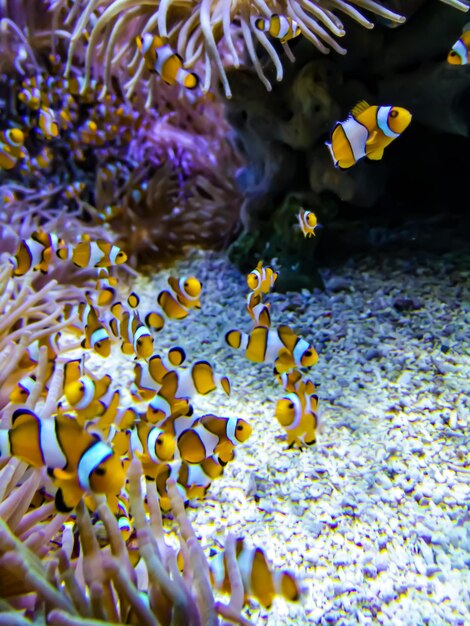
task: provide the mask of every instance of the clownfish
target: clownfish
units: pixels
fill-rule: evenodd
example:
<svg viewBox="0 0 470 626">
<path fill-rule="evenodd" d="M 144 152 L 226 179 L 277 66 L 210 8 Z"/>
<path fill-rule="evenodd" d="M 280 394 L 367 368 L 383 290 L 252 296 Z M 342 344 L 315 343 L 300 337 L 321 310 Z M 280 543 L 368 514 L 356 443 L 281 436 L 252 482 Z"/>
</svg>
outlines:
<svg viewBox="0 0 470 626">
<path fill-rule="evenodd" d="M 59 248 L 56 254 L 62 260 L 71 260 L 74 265 L 80 268 L 107 268 L 125 263 L 127 259 L 127 255 L 119 247 L 104 240 L 91 241 L 86 240 L 76 244 L 72 244 Z"/>
<path fill-rule="evenodd" d="M 230 395 L 230 382 L 227 376 L 222 376 L 215 373 L 212 365 L 207 361 L 201 361 L 194 362 L 188 369 L 175 370 L 171 370 L 162 378 L 160 392 L 164 397 L 183 398 L 191 399 L 197 394 L 202 395 L 206 395 L 212 392 L 218 387 L 222 388 L 226 395 Z"/>
<path fill-rule="evenodd" d="M 96 303 L 97 306 L 107 306 L 111 304 L 116 296 L 116 287 L 118 283 L 118 279 L 110 275 L 109 272 L 106 268 L 102 268 L 99 272 L 96 284 L 96 290 L 97 294 Z"/>
<path fill-rule="evenodd" d="M 318 418 L 317 414 L 318 402 L 318 395 L 308 392 L 313 390 L 311 381 L 308 381 L 300 385 L 297 390 L 289 393 L 279 400 L 276 405 L 275 416 L 287 434 L 287 438 L 288 448 L 310 446 L 316 444 L 316 433 L 318 425 Z"/>
<path fill-rule="evenodd" d="M 273 571 L 263 550 L 258 547 L 248 547 L 243 538 L 237 538 L 235 548 L 237 560 L 243 584 L 246 603 L 250 596 L 256 598 L 261 605 L 267 608 L 271 607 L 273 601 L 276 595 L 281 595 L 288 601 L 295 602 L 299 600 L 301 593 L 297 582 L 293 574 L 286 570 Z M 213 557 L 209 564 L 211 581 L 217 590 L 227 593 L 231 593 L 231 588 L 225 553 L 221 552 Z"/>
<path fill-rule="evenodd" d="M 25 403 L 27 399 L 31 393 L 33 388 L 37 381 L 36 375 L 33 374 L 29 376 L 25 376 L 20 379 L 10 393 L 9 399 L 12 403 L 16 404 L 20 404 Z M 48 389 L 47 385 L 44 385 L 40 396 L 46 396 Z"/>
<path fill-rule="evenodd" d="M 298 37 L 301 33 L 300 27 L 296 21 L 289 17 L 277 14 L 272 14 L 270 18 L 259 17 L 254 19 L 254 26 L 259 30 L 267 33 L 274 38 L 279 39 L 282 44 L 283 44 L 292 39 Z"/>
<path fill-rule="evenodd" d="M 219 462 L 224 465 L 233 459 L 235 446 L 246 441 L 252 433 L 252 428 L 250 424 L 241 418 L 227 418 L 208 414 L 198 418 L 179 417 L 175 419 L 170 418 L 161 424 L 162 429 L 173 434 L 176 440 L 177 448 L 181 459 L 188 463 L 199 463 L 212 456 L 217 456 Z"/>
<path fill-rule="evenodd" d="M 136 41 L 137 47 L 144 58 L 146 67 L 151 72 L 159 73 L 164 82 L 170 85 L 174 85 L 177 83 L 186 88 L 191 89 L 195 89 L 199 83 L 199 78 L 195 73 L 184 69 L 182 57 L 173 51 L 164 38 L 147 33 L 142 36 L 137 36 Z"/>
<path fill-rule="evenodd" d="M 40 108 L 42 97 L 41 92 L 34 83 L 29 84 L 25 81 L 22 82 L 23 86 L 18 95 L 18 99 L 32 110 L 36 111 Z"/>
<path fill-rule="evenodd" d="M 96 309 L 88 303 L 81 302 L 79 305 L 80 320 L 82 321 L 85 337 L 81 342 L 81 346 L 86 349 L 90 349 L 105 358 L 109 356 L 111 352 L 111 339 L 107 330 L 98 317 Z"/>
<path fill-rule="evenodd" d="M 141 321 L 137 311 L 128 311 L 122 308 L 119 302 L 111 307 L 111 312 L 115 317 L 109 321 L 109 326 L 113 334 L 122 340 L 121 351 L 125 354 L 130 355 L 134 353 L 140 358 L 147 359 L 152 355 L 153 349 L 154 339 L 146 325 Z"/>
<path fill-rule="evenodd" d="M 64 366 L 64 395 L 71 409 L 75 411 L 81 423 L 85 420 L 91 419 L 101 415 L 106 411 L 105 397 L 110 390 L 112 379 L 110 375 L 105 375 L 99 379 L 91 375 L 83 373 L 83 365 L 81 359 L 66 362 Z"/>
<path fill-rule="evenodd" d="M 253 321 L 255 327 L 258 326 L 270 327 L 271 323 L 270 312 L 270 304 L 266 304 L 262 302 L 262 297 L 260 293 L 251 292 L 247 297 L 247 302 L 246 309 Z"/>
<path fill-rule="evenodd" d="M 34 231 L 29 239 L 22 240 L 14 258 L 10 260 L 14 266 L 13 273 L 14 276 L 24 276 L 28 271 L 37 270 L 46 274 L 56 251 L 65 243 L 55 233 L 47 233 L 42 230 Z"/>
<path fill-rule="evenodd" d="M 181 460 L 177 460 L 164 464 L 160 464 L 156 473 L 156 484 L 160 506 L 163 511 L 169 511 L 171 507 L 167 491 L 167 483 L 168 479 L 174 479 L 178 490 L 185 503 L 190 500 L 195 499 L 202 499 L 206 494 L 213 480 L 221 476 L 223 472 L 223 466 L 213 457 L 205 458 L 200 464 L 188 464 Z"/>
<path fill-rule="evenodd" d="M 447 59 L 447 63 L 454 65 L 465 65 L 469 63 L 470 57 L 470 23 L 467 23 L 463 28 L 461 37 L 455 42 L 448 54 Z"/>
<path fill-rule="evenodd" d="M 152 355 L 145 364 L 137 363 L 134 368 L 134 382 L 131 388 L 131 392 L 136 396 L 136 400 L 140 396 L 142 399 L 147 400 L 151 399 L 161 387 L 164 377 L 168 372 L 173 371 L 174 367 L 178 367 L 183 364 L 186 358 L 185 351 L 179 346 L 169 349 L 167 360 L 157 354 Z"/>
<path fill-rule="evenodd" d="M 318 224 L 316 215 L 311 211 L 307 211 L 301 208 L 299 212 L 298 217 L 299 225 L 304 237 L 308 237 L 315 236 L 315 229 Z"/>
<path fill-rule="evenodd" d="M 18 160 L 27 156 L 27 152 L 23 145 L 25 140 L 25 136 L 22 130 L 18 128 L 5 130 L 0 132 L 0 168 L 7 170 L 11 169 L 17 164 Z"/>
<path fill-rule="evenodd" d="M 33 412 L 27 409 L 18 409 L 12 414 L 12 428 L 0 430 L 0 457 L 17 457 L 35 467 L 47 467 L 49 474 L 55 483 L 59 487 L 55 497 L 56 508 L 62 512 L 67 512 L 75 507 L 84 493 L 92 492 L 113 495 L 118 494 L 124 485 L 125 475 L 121 461 L 110 446 L 85 430 L 79 425 L 74 417 L 64 414 L 57 414 L 53 418 L 41 419 Z"/>
<path fill-rule="evenodd" d="M 347 169 L 353 166 L 359 160 L 364 157 L 373 160 L 380 160 L 383 156 L 384 149 L 406 129 L 411 121 L 412 117 L 409 111 L 401 107 L 391 106 L 372 106 L 361 100 L 353 109 L 345 121 L 336 123 L 331 135 L 331 141 L 325 143 L 331 154 L 335 167 L 342 169 Z"/>
<path fill-rule="evenodd" d="M 127 430 L 118 432 L 114 437 L 112 442 L 115 450 L 120 456 L 129 455 L 130 457 L 137 456 L 142 463 L 145 475 L 155 477 L 158 465 L 163 462 L 167 462 L 174 459 L 176 448 L 176 443 L 173 435 L 145 421 L 139 420 L 132 428 Z"/>
<path fill-rule="evenodd" d="M 58 137 L 59 133 L 59 127 L 54 112 L 51 108 L 47 107 L 41 107 L 39 111 L 38 127 L 45 139 L 49 140 Z"/>
<path fill-rule="evenodd" d="M 200 296 L 202 289 L 202 284 L 196 277 L 192 276 L 186 277 L 186 276 L 179 279 L 172 277 L 168 277 L 168 282 L 174 293 L 174 295 L 168 291 L 164 290 L 160 292 L 157 298 L 158 303 L 166 316 L 173 319 L 183 319 L 188 315 L 190 307 L 200 309 Z"/>
<path fill-rule="evenodd" d="M 318 355 L 314 348 L 306 341 L 295 334 L 289 326 L 281 325 L 276 329 L 260 326 L 256 327 L 248 334 L 238 330 L 229 330 L 224 337 L 228 345 L 233 348 L 244 350 L 246 357 L 253 362 L 259 362 L 274 363 L 276 373 L 281 374 L 289 371 L 296 367 L 310 367 L 316 364 Z"/>
<path fill-rule="evenodd" d="M 263 267 L 263 261 L 259 261 L 256 268 L 248 274 L 246 279 L 249 289 L 256 294 L 263 293 L 268 294 L 273 287 L 278 276 L 278 273 L 274 271 L 271 267 Z"/>
<path fill-rule="evenodd" d="M 164 318 L 156 311 L 151 311 L 146 313 L 144 318 L 145 322 L 145 325 L 157 332 L 163 329 L 165 322 Z M 131 292 L 127 298 L 127 302 L 128 306 L 132 309 L 137 309 L 140 304 L 140 297 L 135 292 Z M 115 310 L 122 311 L 126 310 L 120 303 L 116 303 Z"/>
</svg>

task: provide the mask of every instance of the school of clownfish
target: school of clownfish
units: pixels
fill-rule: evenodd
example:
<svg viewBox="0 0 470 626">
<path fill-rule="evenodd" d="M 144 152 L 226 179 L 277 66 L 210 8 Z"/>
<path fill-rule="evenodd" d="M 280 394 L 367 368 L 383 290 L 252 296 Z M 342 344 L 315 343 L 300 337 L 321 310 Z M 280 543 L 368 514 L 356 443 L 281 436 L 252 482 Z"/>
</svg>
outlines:
<svg viewBox="0 0 470 626">
<path fill-rule="evenodd" d="M 21 243 L 10 261 L 12 278 L 20 277 L 32 272 L 48 273 L 57 263 L 70 262 L 78 268 L 97 271 L 96 291 L 88 292 L 86 301 L 64 307 L 63 321 L 71 320 L 67 330 L 83 338 L 80 346 L 104 358 L 109 356 L 113 345 L 118 344 L 122 353 L 134 357 L 134 379 L 129 389 L 130 403 L 109 374 L 98 377 L 86 368 L 86 352 L 79 358 L 66 360 L 60 346 L 61 333 L 57 332 L 36 341 L 27 348 L 13 381 L 8 382 L 11 418 L 11 427 L 0 429 L 0 458 L 17 457 L 34 467 L 45 467 L 54 489 L 46 488 L 45 497 L 53 498 L 57 511 L 71 513 L 82 497 L 90 510 L 94 510 L 93 493 L 105 494 L 125 541 L 131 540 L 133 528 L 126 486 L 127 469 L 133 457 L 141 461 L 146 480 L 154 480 L 162 511 L 171 510 L 166 481 L 173 477 L 185 501 L 204 497 L 213 480 L 221 476 L 225 465 L 234 458 L 234 448 L 248 439 L 253 429 L 244 419 L 207 414 L 196 418 L 192 402 L 197 394 L 205 395 L 217 389 L 230 395 L 230 380 L 217 372 L 208 361 L 198 360 L 184 368 L 186 354 L 180 346 L 171 347 L 165 357 L 155 352 L 153 333 L 162 329 L 166 319 L 183 319 L 199 308 L 202 285 L 196 277 L 168 278 L 169 289 L 162 290 L 157 297 L 158 309 L 141 313 L 139 296 L 133 291 L 124 303 L 117 301 L 117 278 L 111 274 L 113 268 L 126 262 L 126 254 L 116 246 L 103 240 L 92 241 L 87 238 L 76 244 L 67 244 L 57 235 L 38 230 Z M 272 570 L 262 548 L 250 547 L 240 538 L 235 548 L 246 595 L 254 597 L 268 608 L 277 594 L 293 601 L 300 599 L 300 591 L 294 576 L 287 570 Z M 46 349 L 47 364 L 41 398 L 45 399 L 54 374 L 62 367 L 62 394 L 53 415 L 43 416 L 25 405 L 38 381 L 35 372 L 43 345 Z M 230 586 L 225 557 L 222 551 L 210 561 L 210 576 L 216 589 L 229 592 Z M 265 320 L 265 314 L 258 305 L 270 309 L 260 300 L 267 281 L 261 280 L 250 308 L 255 319 Z M 292 359 L 306 366 L 313 362 L 306 348 L 303 355 L 292 346 Z M 280 353 L 275 361 L 279 372 L 288 369 L 288 355 Z M 303 437 L 280 414 L 276 413 L 288 432 Z M 101 522 L 96 518 L 96 533 L 106 541 Z M 135 550 L 136 573 L 146 570 L 137 566 L 141 555 Z M 259 266 L 252 274 L 264 275 L 269 269 Z"/>
</svg>

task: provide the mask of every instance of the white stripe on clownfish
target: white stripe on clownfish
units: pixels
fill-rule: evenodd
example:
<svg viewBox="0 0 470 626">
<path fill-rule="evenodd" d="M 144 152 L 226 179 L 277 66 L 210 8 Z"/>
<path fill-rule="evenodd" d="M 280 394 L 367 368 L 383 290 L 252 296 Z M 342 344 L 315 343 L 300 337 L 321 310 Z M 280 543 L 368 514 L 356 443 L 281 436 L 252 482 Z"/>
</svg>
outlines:
<svg viewBox="0 0 470 626">
<path fill-rule="evenodd" d="M 97 441 L 85 451 L 80 460 L 77 467 L 77 471 L 78 481 L 81 487 L 86 491 L 90 491 L 90 475 L 100 464 L 113 454 L 113 449 L 102 441 Z"/>
</svg>

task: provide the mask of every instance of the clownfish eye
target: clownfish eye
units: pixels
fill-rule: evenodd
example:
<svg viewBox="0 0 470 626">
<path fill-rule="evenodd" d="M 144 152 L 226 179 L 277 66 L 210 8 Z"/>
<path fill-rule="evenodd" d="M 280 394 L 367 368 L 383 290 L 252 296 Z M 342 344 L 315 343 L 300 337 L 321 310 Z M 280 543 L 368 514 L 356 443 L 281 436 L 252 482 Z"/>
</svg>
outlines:
<svg viewBox="0 0 470 626">
<path fill-rule="evenodd" d="M 136 342 L 139 347 L 142 343 L 142 339 L 140 338 L 136 340 L 138 341 Z"/>
<path fill-rule="evenodd" d="M 456 53 L 453 49 L 451 52 L 450 50 L 449 56 L 453 56 L 452 57 L 456 56 Z"/>
<path fill-rule="evenodd" d="M 188 282 L 189 281 L 185 281 L 183 286 L 184 286 L 185 289 L 187 289 L 189 285 Z"/>
<path fill-rule="evenodd" d="M 95 345 L 97 348 L 101 348 L 102 345 L 100 341 L 99 341 L 95 343 Z"/>
<path fill-rule="evenodd" d="M 84 391 L 85 393 L 85 385 L 82 383 L 79 387 L 79 391 L 83 393 Z"/>
<path fill-rule="evenodd" d="M 156 441 L 156 445 L 162 446 L 163 444 L 163 440 L 162 442 L 161 438 L 158 438 Z"/>
<path fill-rule="evenodd" d="M 312 355 L 312 354 L 311 350 L 307 350 L 304 354 L 304 356 L 308 357 Z"/>
<path fill-rule="evenodd" d="M 398 111 L 394 110 L 393 109 L 390 113 L 390 117 L 392 118 L 396 118 L 398 115 L 399 114 Z"/>
<path fill-rule="evenodd" d="M 243 429 L 243 425 L 237 425 L 236 428 L 237 431 L 242 431 Z"/>
<path fill-rule="evenodd" d="M 94 473 L 99 476 L 104 476 L 106 473 L 106 469 L 99 467 L 94 470 Z"/>
<path fill-rule="evenodd" d="M 290 409 L 294 409 L 294 403 L 290 402 L 288 405 L 289 410 Z"/>
</svg>

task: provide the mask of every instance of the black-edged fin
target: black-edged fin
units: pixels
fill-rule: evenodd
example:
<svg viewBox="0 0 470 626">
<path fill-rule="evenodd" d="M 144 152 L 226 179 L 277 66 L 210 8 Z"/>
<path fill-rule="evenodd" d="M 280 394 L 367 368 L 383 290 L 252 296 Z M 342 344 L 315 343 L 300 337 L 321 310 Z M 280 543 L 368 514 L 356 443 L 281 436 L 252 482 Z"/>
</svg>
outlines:
<svg viewBox="0 0 470 626">
<path fill-rule="evenodd" d="M 55 496 L 55 505 L 58 512 L 63 513 L 70 513 L 73 509 L 73 507 L 69 507 L 65 502 L 63 492 L 61 488 L 59 488 L 56 493 Z"/>
<path fill-rule="evenodd" d="M 20 425 L 28 423 L 32 421 L 38 422 L 40 419 L 34 412 L 30 410 L 25 408 L 21 408 L 14 411 L 12 418 L 12 426 L 18 427 Z"/>
</svg>

